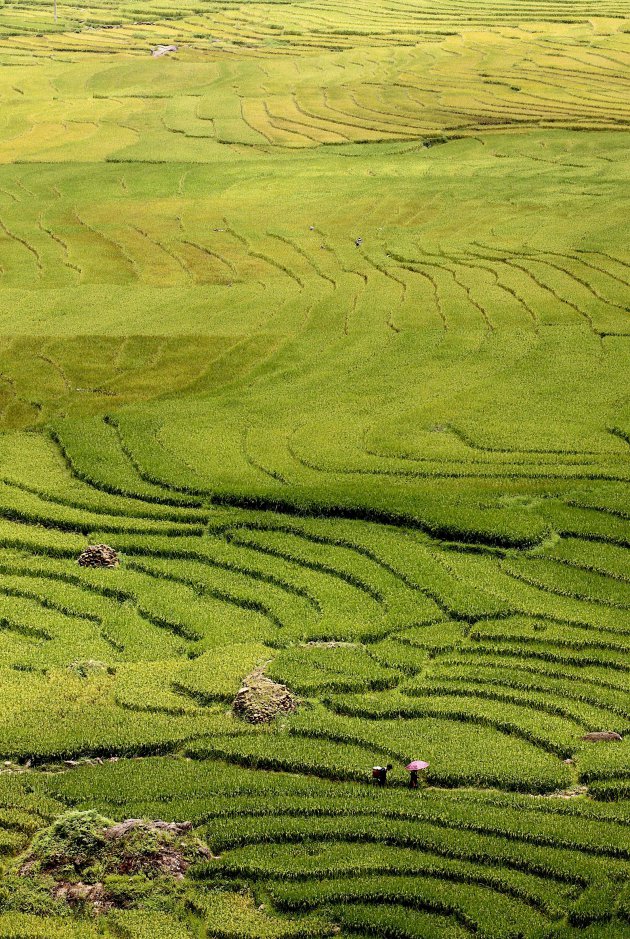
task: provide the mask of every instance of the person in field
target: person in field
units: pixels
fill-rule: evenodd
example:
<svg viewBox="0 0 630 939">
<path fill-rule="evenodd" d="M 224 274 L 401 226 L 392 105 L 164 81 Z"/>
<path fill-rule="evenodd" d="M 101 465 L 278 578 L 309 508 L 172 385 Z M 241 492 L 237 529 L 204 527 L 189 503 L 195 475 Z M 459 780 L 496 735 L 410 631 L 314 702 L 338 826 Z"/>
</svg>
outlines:
<svg viewBox="0 0 630 939">
<path fill-rule="evenodd" d="M 406 768 L 410 775 L 409 778 L 409 789 L 418 789 L 419 785 L 419 772 L 427 769 L 429 765 L 428 761 L 418 760 L 414 760 L 409 763 Z"/>
<path fill-rule="evenodd" d="M 387 776 L 388 771 L 392 769 L 392 764 L 387 764 L 386 767 L 377 766 L 372 768 L 372 779 L 380 786 L 385 786 L 386 782 Z"/>
</svg>

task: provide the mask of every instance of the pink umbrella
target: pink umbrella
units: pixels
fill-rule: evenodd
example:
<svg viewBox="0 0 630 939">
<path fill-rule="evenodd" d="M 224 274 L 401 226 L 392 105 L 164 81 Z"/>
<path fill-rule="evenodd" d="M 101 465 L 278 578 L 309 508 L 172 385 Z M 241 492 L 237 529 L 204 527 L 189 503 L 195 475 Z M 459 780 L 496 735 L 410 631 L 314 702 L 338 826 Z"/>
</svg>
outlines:
<svg viewBox="0 0 630 939">
<path fill-rule="evenodd" d="M 406 768 L 407 771 L 417 771 L 422 770 L 428 768 L 429 764 L 428 762 L 420 760 L 416 760 L 407 765 Z"/>
</svg>

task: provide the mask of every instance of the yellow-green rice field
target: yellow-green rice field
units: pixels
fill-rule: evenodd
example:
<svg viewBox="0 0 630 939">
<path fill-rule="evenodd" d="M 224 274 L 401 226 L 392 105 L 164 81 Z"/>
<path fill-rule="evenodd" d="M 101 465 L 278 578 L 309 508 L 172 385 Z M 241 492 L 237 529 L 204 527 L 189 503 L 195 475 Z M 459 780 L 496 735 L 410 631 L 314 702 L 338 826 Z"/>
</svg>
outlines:
<svg viewBox="0 0 630 939">
<path fill-rule="evenodd" d="M 136 0 L 57 0 L 20 0 L 0 0 L 0 939 L 325 939 L 623 939 L 630 935 L 630 263 L 629 242 L 630 0 Z M 102 885 L 107 903 L 67 903 L 49 876 L 29 864 L 31 839 L 69 811 L 85 819 L 190 821 L 204 851 L 181 880 L 65 864 L 63 880 Z M 252 672 L 287 686 L 299 705 L 267 726 L 234 717 L 230 702 Z M 81 568 L 76 559 L 87 544 L 111 545 L 122 558 L 117 569 Z M 416 757 L 430 763 L 419 790 L 408 790 L 405 764 Z M 372 765 L 393 764 L 386 789 L 372 786 Z M 603 730 L 623 738 L 591 743 L 582 737 Z"/>
</svg>

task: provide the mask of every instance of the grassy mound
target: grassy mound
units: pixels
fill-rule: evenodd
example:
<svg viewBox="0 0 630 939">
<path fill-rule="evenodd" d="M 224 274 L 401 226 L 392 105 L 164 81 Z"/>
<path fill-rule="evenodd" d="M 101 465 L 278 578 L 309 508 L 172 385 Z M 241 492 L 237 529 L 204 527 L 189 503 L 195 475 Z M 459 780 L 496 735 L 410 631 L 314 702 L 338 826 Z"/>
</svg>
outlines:
<svg viewBox="0 0 630 939">
<path fill-rule="evenodd" d="M 59 817 L 48 827 L 37 833 L 19 863 L 17 877 L 28 878 L 28 887 L 17 888 L 22 895 L 21 912 L 29 912 L 38 898 L 47 913 L 60 903 L 100 913 L 119 908 L 123 909 L 171 900 L 176 892 L 176 882 L 181 881 L 192 862 L 209 856 L 208 850 L 197 840 L 190 836 L 191 824 L 130 818 L 117 823 L 93 810 L 67 812 Z M 15 886 L 17 878 L 14 874 L 12 882 Z"/>
</svg>

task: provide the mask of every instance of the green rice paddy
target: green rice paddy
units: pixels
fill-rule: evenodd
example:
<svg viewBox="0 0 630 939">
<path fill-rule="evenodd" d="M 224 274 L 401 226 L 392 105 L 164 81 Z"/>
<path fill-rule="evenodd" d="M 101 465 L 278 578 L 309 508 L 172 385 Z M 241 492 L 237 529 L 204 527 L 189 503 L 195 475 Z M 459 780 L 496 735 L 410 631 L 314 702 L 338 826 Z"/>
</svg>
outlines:
<svg viewBox="0 0 630 939">
<path fill-rule="evenodd" d="M 51 0 L 0 1 L 0 939 L 318 939 L 333 935 L 398 939 L 620 939 L 630 933 L 630 278 L 628 178 L 630 3 L 626 0 L 317 0 L 59 1 L 56 22 Z M 33 834 L 70 809 L 96 810 L 109 818 L 188 820 L 211 852 L 166 899 L 141 899 L 95 918 L 24 886 L 16 867 Z M 298 711 L 262 728 L 234 718 L 229 707 L 244 678 L 260 667 L 300 698 Z M 81 569 L 75 560 L 87 543 L 113 545 L 123 560 L 117 570 Z M 415 757 L 431 761 L 425 787 L 410 792 L 404 765 Z M 385 790 L 371 786 L 371 766 L 394 764 Z M 623 741 L 585 743 L 591 731 L 615 731 Z M 151 49 L 173 44 L 178 52 L 152 56 Z"/>
</svg>

